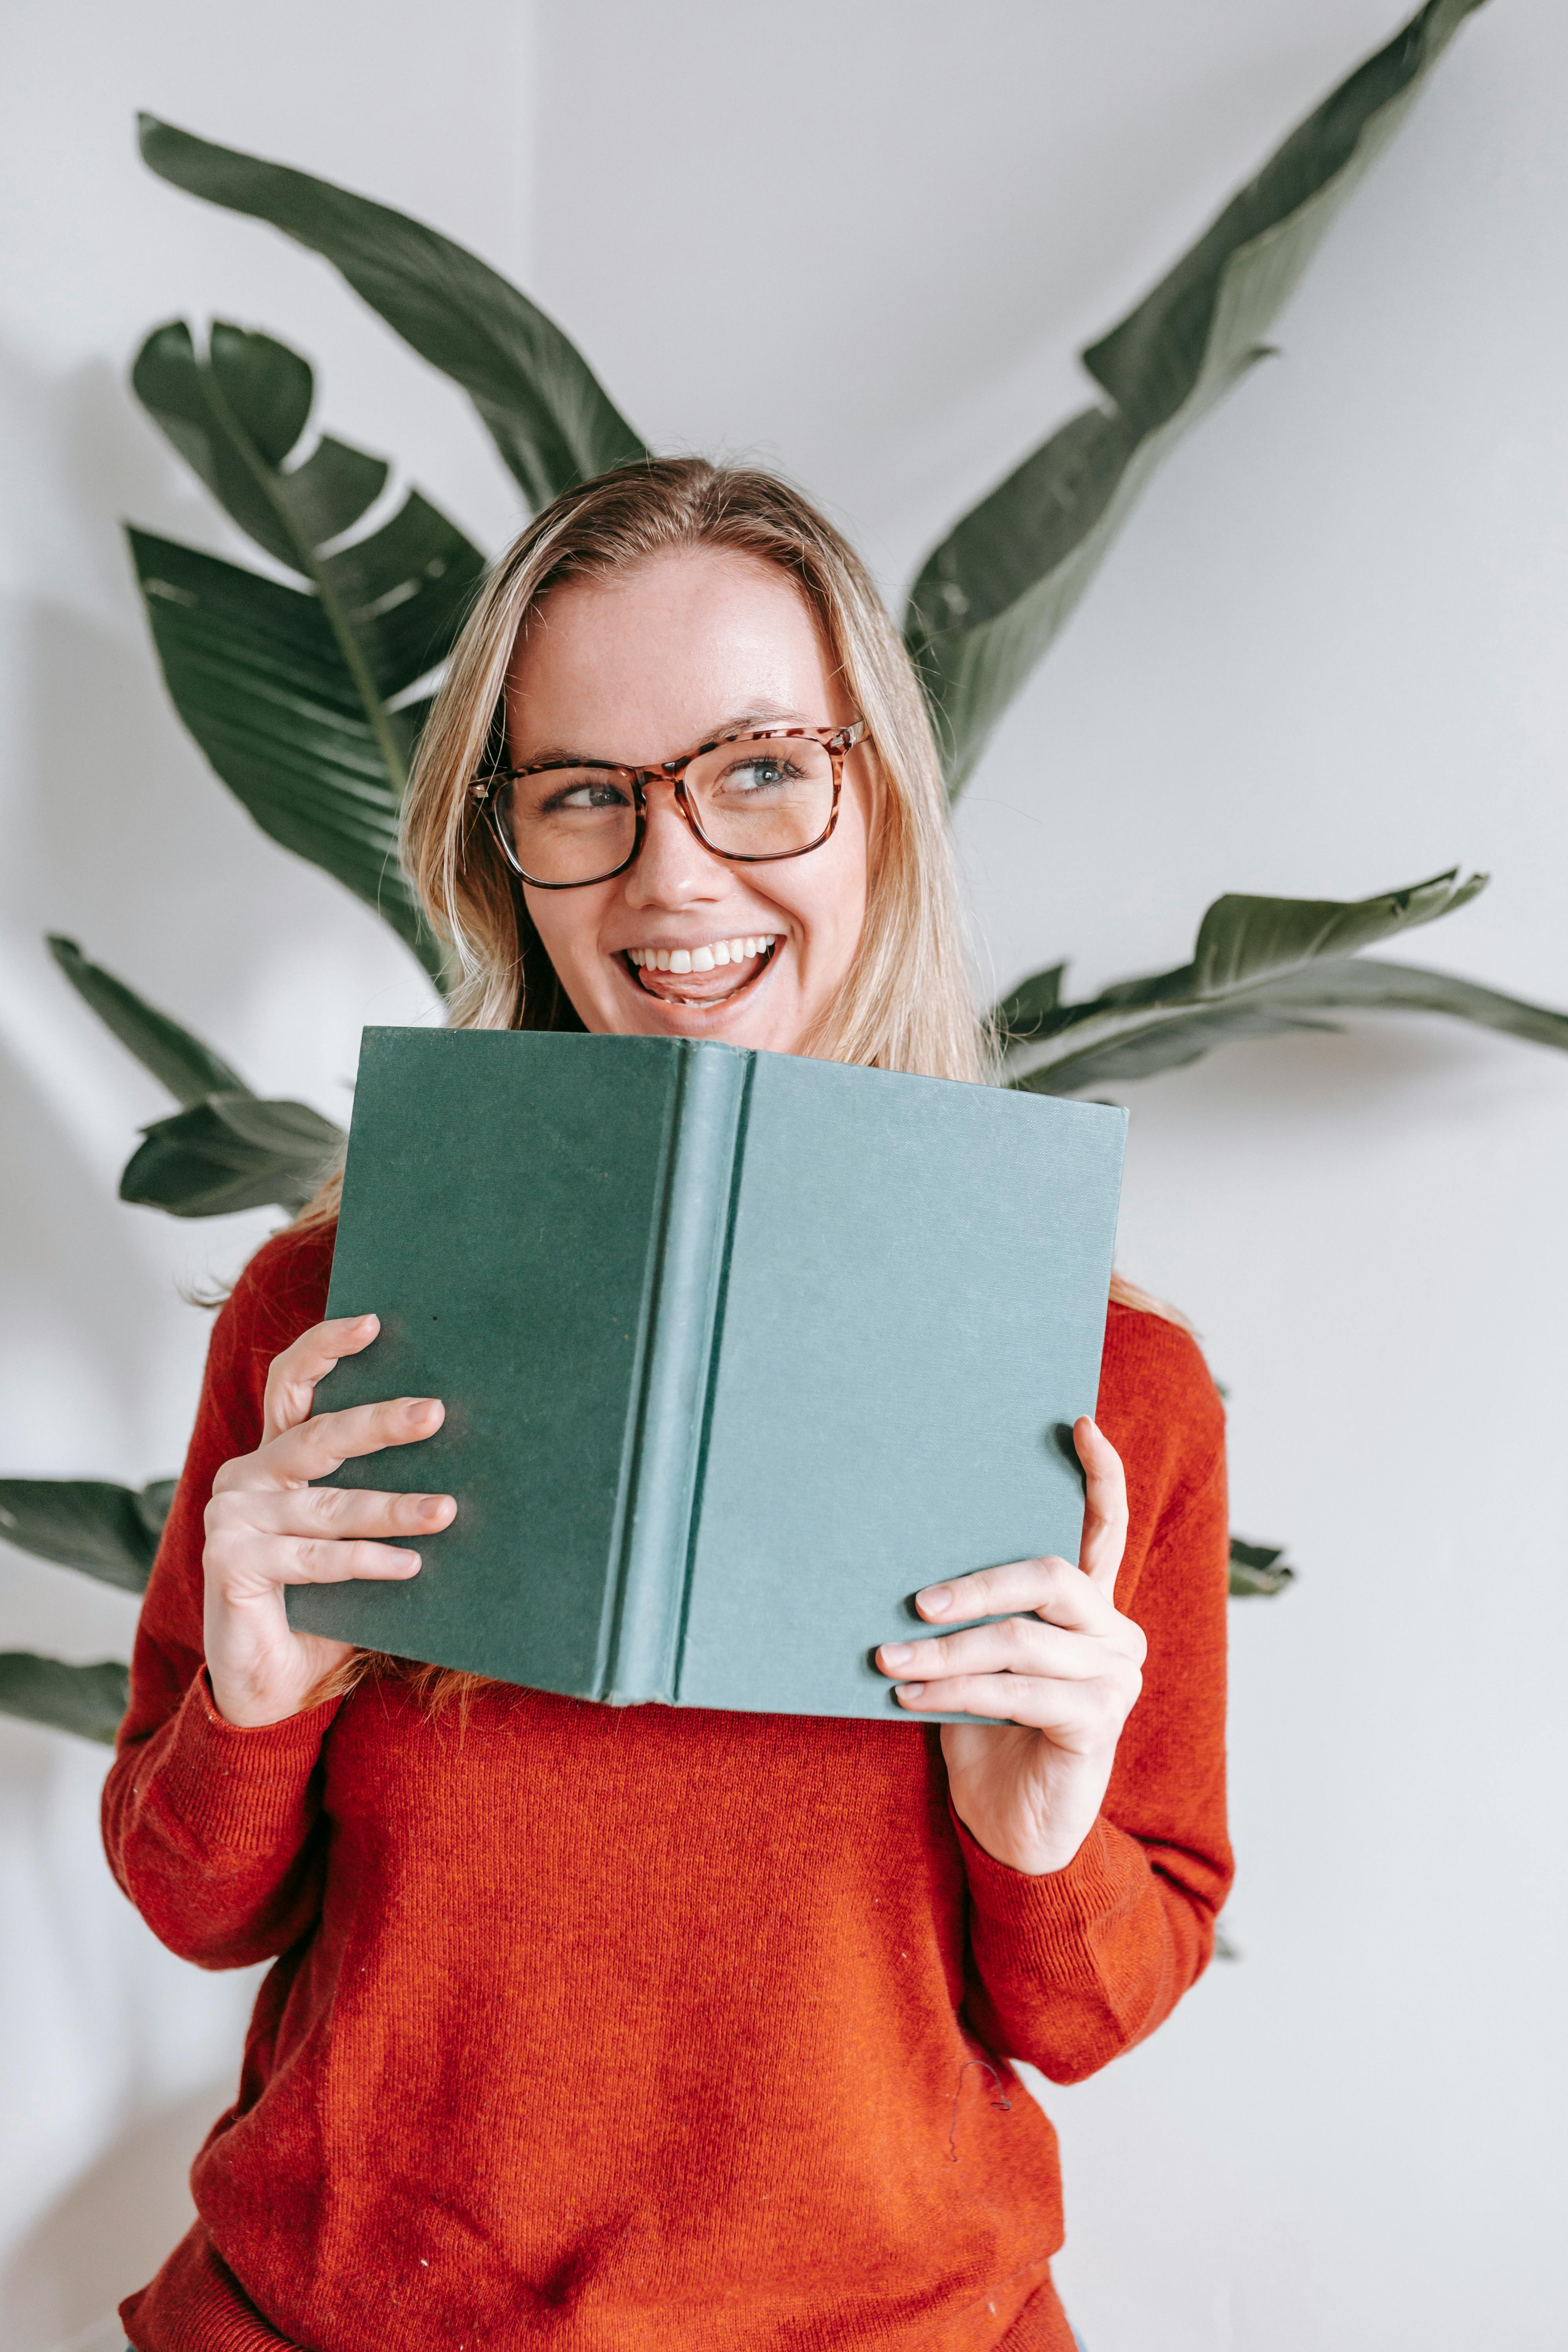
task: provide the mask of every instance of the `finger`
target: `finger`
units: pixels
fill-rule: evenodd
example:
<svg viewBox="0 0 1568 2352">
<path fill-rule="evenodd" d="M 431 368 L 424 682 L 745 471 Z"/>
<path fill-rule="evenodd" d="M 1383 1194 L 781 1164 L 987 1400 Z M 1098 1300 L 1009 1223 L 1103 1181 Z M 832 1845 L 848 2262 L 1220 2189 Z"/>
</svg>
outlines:
<svg viewBox="0 0 1568 2352">
<path fill-rule="evenodd" d="M 206 1556 L 226 1600 L 232 1602 L 276 1586 L 336 1582 L 353 1580 L 401 1580 L 417 1574 L 422 1559 L 417 1550 L 360 1540 L 342 1541 L 312 1538 L 261 1538 L 249 1534 L 231 1562 L 226 1539 L 220 1535 L 209 1540 Z"/>
<path fill-rule="evenodd" d="M 900 1705 L 910 1713 L 963 1714 L 1019 1725 L 1058 1737 L 1076 1733 L 1094 1720 L 1096 1712 L 1081 1685 L 1063 1683 L 1055 1679 L 1004 1674 L 897 1684 L 893 1693 Z"/>
<path fill-rule="evenodd" d="M 1015 1616 L 949 1635 L 883 1645 L 876 1654 L 879 1669 L 891 1677 L 915 1675 L 928 1681 L 999 1673 L 1041 1675 L 1067 1681 L 1089 1680 L 1104 1671 L 1106 1661 L 1103 1644 L 1082 1633 L 1062 1631 L 1032 1616 Z"/>
<path fill-rule="evenodd" d="M 1068 1630 L 1102 1634 L 1109 1633 L 1115 1612 L 1105 1597 L 1079 1569 L 1060 1558 L 1050 1557 L 1004 1564 L 930 1587 L 916 1594 L 916 1606 L 929 1622 L 952 1622 L 1029 1610 Z"/>
<path fill-rule="evenodd" d="M 444 1420 L 444 1407 L 438 1400 L 405 1398 L 317 1415 L 282 1433 L 250 1458 L 246 1484 L 260 1487 L 279 1487 L 305 1483 L 331 1475 L 345 1461 L 394 1446 L 416 1443 L 434 1434 Z"/>
<path fill-rule="evenodd" d="M 1090 1417 L 1083 1416 L 1074 1425 L 1074 1442 L 1086 1475 L 1086 1504 L 1079 1564 L 1099 1591 L 1112 1601 L 1125 1548 L 1129 1523 L 1125 1472 L 1119 1454 Z"/>
<path fill-rule="evenodd" d="M 264 1400 L 263 1443 L 310 1417 L 315 1385 L 346 1355 L 357 1353 L 371 1343 L 380 1331 L 379 1318 L 370 1314 L 350 1318 L 334 1318 L 319 1323 L 303 1333 L 273 1360 L 268 1370 Z"/>
<path fill-rule="evenodd" d="M 283 1489 L 254 1488 L 216 1494 L 207 1517 L 210 1532 L 234 1525 L 260 1534 L 296 1537 L 325 1536 L 333 1538 L 414 1538 L 447 1527 L 456 1516 L 456 1500 L 449 1495 L 387 1492 L 306 1486 Z"/>
</svg>

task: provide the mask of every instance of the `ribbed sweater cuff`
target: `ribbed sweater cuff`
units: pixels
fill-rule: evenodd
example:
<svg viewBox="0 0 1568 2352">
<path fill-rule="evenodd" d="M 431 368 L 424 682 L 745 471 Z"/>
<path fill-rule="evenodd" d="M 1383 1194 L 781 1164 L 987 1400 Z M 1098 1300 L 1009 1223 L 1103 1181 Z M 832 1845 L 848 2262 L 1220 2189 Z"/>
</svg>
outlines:
<svg viewBox="0 0 1568 2352">
<path fill-rule="evenodd" d="M 159 1797 L 203 1849 L 268 1853 L 295 1832 L 310 1775 L 319 1760 L 322 1741 L 342 1701 L 336 1698 L 271 1725 L 246 1728 L 230 1724 L 217 1713 L 205 1665 L 185 1695 L 159 1776 Z"/>
<path fill-rule="evenodd" d="M 962 1850 L 971 1895 L 978 1914 L 1024 1952 L 1044 1958 L 1081 1946 L 1085 1937 L 1113 1916 L 1133 1905 L 1147 1889 L 1147 1861 L 1137 1842 L 1099 1815 L 1078 1853 L 1059 1871 L 1035 1875 L 1020 1872 L 996 1860 L 981 1847 L 953 1811 L 952 1817 Z"/>
</svg>

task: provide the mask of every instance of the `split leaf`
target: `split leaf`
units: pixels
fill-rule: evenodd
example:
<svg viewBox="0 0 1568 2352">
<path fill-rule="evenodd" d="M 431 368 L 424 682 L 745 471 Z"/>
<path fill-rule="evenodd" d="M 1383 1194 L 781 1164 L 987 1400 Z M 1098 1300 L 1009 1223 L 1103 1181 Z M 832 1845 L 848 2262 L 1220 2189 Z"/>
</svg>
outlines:
<svg viewBox="0 0 1568 2352">
<path fill-rule="evenodd" d="M 398 825 L 410 737 L 403 720 L 376 704 L 384 725 L 374 724 L 359 684 L 350 672 L 317 598 L 197 551 L 132 529 L 129 538 L 166 685 L 182 719 L 217 773 L 269 837 L 334 876 L 388 922 L 436 979 L 442 961 L 397 859 Z M 396 745 L 395 767 L 387 755 L 388 734 Z"/>
<path fill-rule="evenodd" d="M 331 872 L 385 918 L 439 982 L 443 961 L 396 864 L 395 845 L 416 722 L 389 706 L 445 663 L 486 568 L 482 553 L 416 489 L 383 525 L 343 545 L 342 535 L 363 522 L 387 483 L 386 462 L 327 436 L 297 458 L 315 394 L 310 363 L 274 338 L 217 321 L 203 354 L 184 321 L 171 321 L 147 337 L 132 370 L 133 389 L 154 421 L 243 531 L 305 583 L 296 591 L 213 557 L 132 530 L 130 541 L 165 679 L 180 714 L 218 774 L 272 837 Z"/>
<path fill-rule="evenodd" d="M 143 113 L 139 120 L 140 149 L 148 166 L 170 183 L 206 201 L 268 223 L 335 266 L 356 293 L 423 357 L 465 389 L 510 472 L 536 509 L 577 482 L 648 455 L 565 333 L 509 281 L 456 242 L 396 211 L 311 175 L 214 144 Z"/>
</svg>

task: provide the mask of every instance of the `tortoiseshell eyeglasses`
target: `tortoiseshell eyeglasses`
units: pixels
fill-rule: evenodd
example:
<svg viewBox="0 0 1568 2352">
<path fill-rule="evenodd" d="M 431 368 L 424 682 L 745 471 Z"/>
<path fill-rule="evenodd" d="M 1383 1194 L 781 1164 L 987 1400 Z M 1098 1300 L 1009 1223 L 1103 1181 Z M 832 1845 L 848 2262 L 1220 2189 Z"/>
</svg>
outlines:
<svg viewBox="0 0 1568 2352">
<path fill-rule="evenodd" d="M 825 844 L 837 822 L 845 755 L 868 736 L 868 722 L 859 718 L 838 729 L 758 728 L 707 742 L 681 757 L 642 768 L 593 760 L 557 760 L 491 772 L 470 786 L 471 797 L 488 817 L 510 866 L 534 887 L 556 889 L 577 887 L 615 877 L 635 863 L 646 837 L 647 785 L 663 781 L 672 785 L 675 805 L 694 836 L 714 855 L 736 863 L 764 863 L 803 856 Z"/>
</svg>

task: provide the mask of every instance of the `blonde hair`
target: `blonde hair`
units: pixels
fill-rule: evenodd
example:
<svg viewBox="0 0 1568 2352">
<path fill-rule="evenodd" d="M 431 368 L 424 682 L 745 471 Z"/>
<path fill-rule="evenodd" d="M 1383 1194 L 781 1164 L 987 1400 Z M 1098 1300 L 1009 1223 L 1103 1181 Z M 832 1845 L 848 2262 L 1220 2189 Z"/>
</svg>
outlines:
<svg viewBox="0 0 1568 2352">
<path fill-rule="evenodd" d="M 980 1084 L 995 1076 L 994 1038 L 975 1011 L 956 893 L 943 782 L 925 700 L 907 650 L 865 565 L 835 527 L 794 487 L 773 474 L 688 457 L 640 460 L 576 486 L 538 514 L 489 572 L 455 647 L 419 743 L 404 809 L 401 857 L 449 964 L 448 1024 L 458 1028 L 581 1028 L 529 916 L 521 888 L 470 793 L 475 777 L 505 755 L 507 685 L 521 638 L 552 592 L 570 581 L 612 579 L 666 552 L 721 548 L 785 572 L 807 603 L 856 712 L 866 719 L 879 785 L 861 937 L 846 982 L 804 1048 L 819 1057 Z M 478 1677 L 424 1668 L 418 1675 L 433 1701 L 478 1687 Z M 300 1224 L 323 1224 L 336 1216 L 342 1176 L 332 1176 L 300 1215 Z M 342 1690 L 379 1660 L 362 1653 L 323 1687 Z M 1138 1307 L 1155 1304 L 1117 1277 L 1110 1295 Z"/>
</svg>

